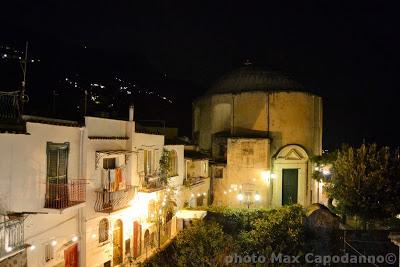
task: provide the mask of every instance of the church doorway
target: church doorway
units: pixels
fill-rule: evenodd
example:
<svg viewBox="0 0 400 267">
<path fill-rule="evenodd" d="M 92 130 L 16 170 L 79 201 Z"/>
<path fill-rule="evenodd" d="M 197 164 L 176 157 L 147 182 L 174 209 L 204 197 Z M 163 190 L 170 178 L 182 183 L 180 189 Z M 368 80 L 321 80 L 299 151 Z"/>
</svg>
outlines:
<svg viewBox="0 0 400 267">
<path fill-rule="evenodd" d="M 282 205 L 288 205 L 297 203 L 298 185 L 298 169 L 283 169 L 282 172 Z"/>
</svg>

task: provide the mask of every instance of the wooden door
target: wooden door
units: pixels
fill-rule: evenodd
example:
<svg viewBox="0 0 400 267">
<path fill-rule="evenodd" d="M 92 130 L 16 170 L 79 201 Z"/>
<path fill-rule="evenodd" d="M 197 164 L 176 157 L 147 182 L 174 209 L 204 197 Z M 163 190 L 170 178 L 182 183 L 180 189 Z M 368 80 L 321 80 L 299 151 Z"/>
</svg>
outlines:
<svg viewBox="0 0 400 267">
<path fill-rule="evenodd" d="M 76 244 L 71 245 L 71 246 L 64 250 L 64 253 L 65 267 L 78 267 L 78 245 Z"/>
<path fill-rule="evenodd" d="M 140 254 L 140 247 L 141 231 L 141 227 L 139 223 L 140 222 L 135 221 L 133 225 L 133 255 L 134 257 L 138 257 Z"/>
<path fill-rule="evenodd" d="M 282 205 L 288 205 L 297 203 L 298 187 L 298 169 L 283 169 L 282 174 Z"/>
<path fill-rule="evenodd" d="M 116 265 L 122 264 L 123 260 L 123 225 L 121 220 L 117 220 L 115 223 L 113 231 L 113 266 L 118 266 Z"/>
</svg>

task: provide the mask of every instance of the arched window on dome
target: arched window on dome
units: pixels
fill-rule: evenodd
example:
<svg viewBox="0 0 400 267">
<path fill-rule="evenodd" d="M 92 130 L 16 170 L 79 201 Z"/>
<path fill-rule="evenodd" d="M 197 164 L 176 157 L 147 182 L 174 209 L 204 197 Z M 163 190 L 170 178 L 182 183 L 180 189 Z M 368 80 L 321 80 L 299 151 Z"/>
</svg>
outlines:
<svg viewBox="0 0 400 267">
<path fill-rule="evenodd" d="M 101 220 L 99 224 L 99 243 L 102 243 L 108 241 L 109 237 L 109 223 L 108 219 L 105 218 Z"/>
</svg>

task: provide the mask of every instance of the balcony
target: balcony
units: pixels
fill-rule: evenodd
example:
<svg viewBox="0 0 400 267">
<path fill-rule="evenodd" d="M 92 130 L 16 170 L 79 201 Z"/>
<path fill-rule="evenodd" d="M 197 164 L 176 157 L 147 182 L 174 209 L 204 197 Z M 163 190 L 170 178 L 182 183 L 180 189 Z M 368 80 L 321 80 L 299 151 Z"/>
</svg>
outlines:
<svg viewBox="0 0 400 267">
<path fill-rule="evenodd" d="M 58 184 L 52 183 L 46 183 L 46 191 L 45 208 L 54 209 L 64 209 L 86 202 L 86 187 L 87 181 L 83 179 L 75 179 L 67 183 Z"/>
<path fill-rule="evenodd" d="M 96 190 L 96 200 L 94 208 L 96 212 L 100 212 L 109 213 L 125 208 L 129 206 L 129 202 L 134 198 L 136 191 L 136 187 L 128 185 L 126 185 L 124 189 L 119 190 L 115 191 L 111 191 L 104 188 Z"/>
<path fill-rule="evenodd" d="M 209 178 L 208 177 L 204 177 L 198 176 L 196 177 L 187 177 L 184 181 L 184 185 L 188 187 L 193 186 L 204 183 L 205 179 Z"/>
<path fill-rule="evenodd" d="M 147 174 L 142 173 L 138 176 L 140 176 L 140 187 L 139 191 L 144 192 L 149 192 L 147 193 L 158 191 L 164 189 L 166 184 L 165 183 L 157 173 Z"/>
<path fill-rule="evenodd" d="M 25 123 L 22 118 L 21 114 L 23 105 L 23 98 L 20 91 L 16 91 L 6 92 L 0 91 L 0 132 L 19 133 L 26 133 L 26 127 Z"/>
<path fill-rule="evenodd" d="M 0 261 L 5 258 L 14 254 L 24 249 L 25 248 L 24 241 L 24 227 L 23 220 L 15 219 L 3 222 L 0 222 Z"/>
</svg>

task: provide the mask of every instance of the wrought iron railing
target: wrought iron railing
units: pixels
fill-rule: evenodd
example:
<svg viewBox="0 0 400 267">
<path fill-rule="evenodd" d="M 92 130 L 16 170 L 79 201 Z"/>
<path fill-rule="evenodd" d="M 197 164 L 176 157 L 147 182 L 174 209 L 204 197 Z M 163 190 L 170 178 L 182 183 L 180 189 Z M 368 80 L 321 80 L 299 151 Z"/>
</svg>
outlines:
<svg viewBox="0 0 400 267">
<path fill-rule="evenodd" d="M 14 121 L 20 119 L 21 114 L 20 113 L 20 107 L 21 103 L 20 99 L 20 92 L 18 91 L 6 92 L 0 91 L 0 120 L 5 121 Z"/>
<path fill-rule="evenodd" d="M 22 118 L 22 109 L 23 103 L 20 91 L 16 91 L 8 92 L 0 91 L 0 131 L 23 132 L 27 131 L 26 130 L 25 124 Z"/>
<path fill-rule="evenodd" d="M 204 177 L 199 176 L 195 177 L 187 177 L 184 181 L 184 185 L 187 186 L 192 186 L 203 183 L 204 181 L 207 177 Z"/>
<path fill-rule="evenodd" d="M 75 179 L 67 183 L 58 184 L 56 183 L 46 183 L 46 191 L 45 208 L 59 209 L 63 209 L 82 203 L 86 201 L 86 187 L 87 181 L 83 179 Z"/>
<path fill-rule="evenodd" d="M 165 184 L 160 176 L 156 173 L 149 174 L 141 173 L 139 174 L 140 178 L 140 188 L 139 190 L 143 192 L 151 192 L 163 189 L 165 186 Z"/>
<path fill-rule="evenodd" d="M 24 248 L 24 225 L 23 220 L 17 219 L 9 220 L 4 222 L 0 222 L 0 259 L 6 257 L 6 256 Z"/>
<path fill-rule="evenodd" d="M 100 189 L 96 190 L 96 200 L 94 208 L 96 212 L 104 212 L 108 213 L 128 207 L 130 205 L 130 201 L 135 197 L 137 187 L 132 186 L 130 185 L 126 185 L 125 188 L 117 191 L 110 191 L 106 189 Z"/>
</svg>

